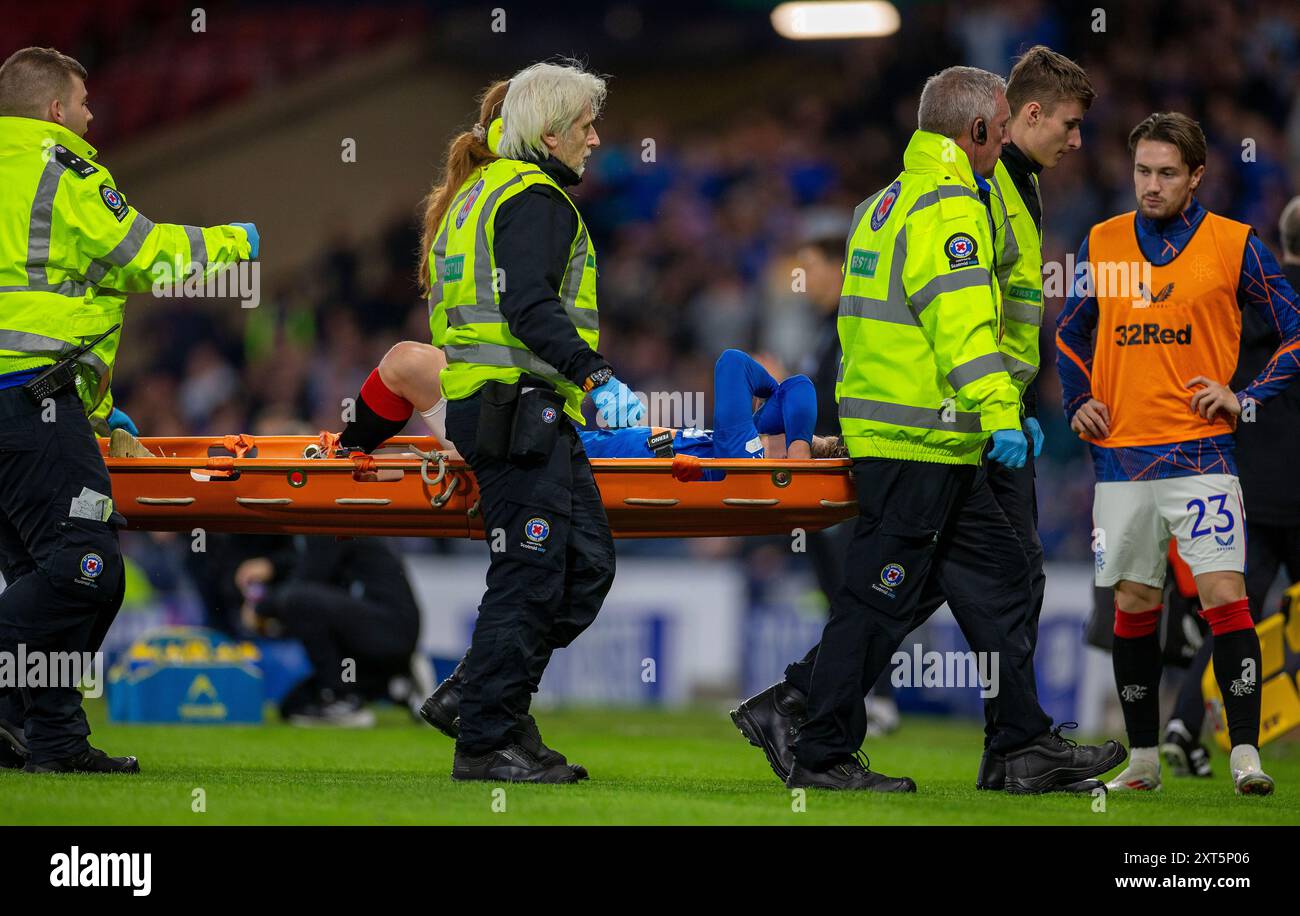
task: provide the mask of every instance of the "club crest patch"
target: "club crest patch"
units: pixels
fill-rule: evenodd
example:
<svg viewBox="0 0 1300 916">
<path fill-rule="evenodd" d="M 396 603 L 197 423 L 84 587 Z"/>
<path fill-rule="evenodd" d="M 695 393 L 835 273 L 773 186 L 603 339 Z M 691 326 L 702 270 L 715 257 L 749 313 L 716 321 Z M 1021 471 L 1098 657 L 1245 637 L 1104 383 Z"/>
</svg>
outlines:
<svg viewBox="0 0 1300 916">
<path fill-rule="evenodd" d="M 873 211 L 870 224 L 872 230 L 877 231 L 883 226 L 899 196 L 901 189 L 901 181 L 894 181 L 881 195 Z"/>
<path fill-rule="evenodd" d="M 978 247 L 975 241 L 968 233 L 956 233 L 949 237 L 945 244 L 945 253 L 949 261 L 950 270 L 977 264 L 976 252 Z"/>
<path fill-rule="evenodd" d="M 904 567 L 896 563 L 889 563 L 882 568 L 880 575 L 881 583 L 887 587 L 894 588 L 901 584 L 905 577 L 905 571 Z"/>
<path fill-rule="evenodd" d="M 116 189 L 103 184 L 100 188 L 100 195 L 105 205 L 115 216 L 119 222 L 126 217 L 128 206 L 123 195 Z"/>
<path fill-rule="evenodd" d="M 554 423 L 558 415 L 554 407 L 546 406 L 542 413 L 542 419 L 546 424 Z"/>
<path fill-rule="evenodd" d="M 480 179 L 470 190 L 467 194 L 458 211 L 455 220 L 455 224 L 457 229 L 461 228 L 481 193 L 484 187 L 485 179 Z"/>
<path fill-rule="evenodd" d="M 549 523 L 546 519 L 539 517 L 533 517 L 526 522 L 525 529 L 525 536 L 532 543 L 539 544 L 543 542 L 549 537 L 550 531 L 550 527 Z"/>
<path fill-rule="evenodd" d="M 80 567 L 82 574 L 88 578 L 96 578 L 102 573 L 103 567 L 103 561 L 99 554 L 93 553 L 88 553 L 81 558 L 80 563 Z"/>
</svg>

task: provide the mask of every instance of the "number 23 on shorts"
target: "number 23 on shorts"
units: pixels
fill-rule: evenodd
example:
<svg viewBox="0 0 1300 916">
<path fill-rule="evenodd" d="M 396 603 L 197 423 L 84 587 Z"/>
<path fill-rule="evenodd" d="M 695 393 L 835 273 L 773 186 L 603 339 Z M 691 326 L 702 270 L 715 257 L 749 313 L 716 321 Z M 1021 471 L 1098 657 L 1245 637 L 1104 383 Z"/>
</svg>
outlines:
<svg viewBox="0 0 1300 916">
<path fill-rule="evenodd" d="M 1188 501 L 1186 506 L 1189 511 L 1195 511 L 1197 516 L 1191 532 L 1191 537 L 1196 538 L 1215 533 L 1223 534 L 1232 531 L 1235 525 L 1235 517 L 1226 504 L 1227 494 L 1216 494 L 1210 496 L 1206 499 L 1194 498 Z M 1213 519 L 1226 519 L 1225 523 L 1211 525 L 1206 521 L 1207 511 L 1207 503 L 1212 504 L 1215 511 Z"/>
</svg>

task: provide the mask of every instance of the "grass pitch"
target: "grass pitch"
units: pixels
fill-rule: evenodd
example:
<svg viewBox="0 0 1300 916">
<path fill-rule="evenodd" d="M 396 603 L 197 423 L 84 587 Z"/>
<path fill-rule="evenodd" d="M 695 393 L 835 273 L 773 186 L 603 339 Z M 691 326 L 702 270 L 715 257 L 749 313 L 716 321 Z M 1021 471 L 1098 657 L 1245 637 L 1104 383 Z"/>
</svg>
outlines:
<svg viewBox="0 0 1300 916">
<path fill-rule="evenodd" d="M 1232 791 L 1225 754 L 1215 751 L 1213 779 L 1167 779 L 1160 794 L 1110 795 L 1102 812 L 1088 796 L 1019 797 L 976 791 L 973 784 L 982 742 L 979 726 L 913 717 L 893 736 L 867 744 L 875 770 L 916 778 L 920 792 L 910 796 L 858 795 L 809 791 L 803 811 L 767 767 L 761 752 L 745 743 L 722 708 L 678 712 L 592 710 L 543 712 L 538 718 L 548 742 L 591 770 L 592 780 L 573 786 L 504 785 L 454 783 L 449 779 L 453 742 L 396 709 L 381 710 L 379 727 L 366 731 L 291 728 L 277 723 L 259 727 L 115 725 L 107 722 L 103 703 L 87 703 L 96 745 L 113 754 L 137 754 L 143 771 L 139 776 L 31 775 L 0 769 L 0 824 L 462 824 L 885 825 L 922 824 L 1231 825 L 1300 823 L 1300 742 L 1277 741 L 1264 749 L 1264 765 L 1280 786 L 1271 798 L 1237 798 Z M 207 810 L 194 811 L 199 788 Z"/>
</svg>

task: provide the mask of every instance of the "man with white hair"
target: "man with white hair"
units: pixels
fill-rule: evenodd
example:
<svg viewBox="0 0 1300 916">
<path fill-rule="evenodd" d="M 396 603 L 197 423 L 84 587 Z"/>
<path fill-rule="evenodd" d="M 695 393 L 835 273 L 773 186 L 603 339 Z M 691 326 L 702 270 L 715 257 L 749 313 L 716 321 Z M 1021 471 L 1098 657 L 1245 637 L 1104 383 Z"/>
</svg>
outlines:
<svg viewBox="0 0 1300 916">
<path fill-rule="evenodd" d="M 429 295 L 432 341 L 447 357 L 441 380 L 447 431 L 475 472 L 491 559 L 468 657 L 429 700 L 424 714 L 436 725 L 442 699 L 458 695 L 457 718 L 443 724 L 457 739 L 453 779 L 572 783 L 588 773 L 545 745 L 528 708 L 553 651 L 568 645 L 593 621 L 614 579 L 614 547 L 600 494 L 574 424 L 583 424 L 582 402 L 589 391 L 608 426 L 634 425 L 644 409 L 597 351 L 596 253 L 585 223 L 563 188 L 578 184 L 587 159 L 600 142 L 594 124 L 606 93 L 604 80 L 574 63 L 538 63 L 487 90 L 474 127 L 451 140 L 443 175 L 427 201 L 421 282 Z M 411 408 L 375 373 L 361 392 L 368 420 L 377 427 L 409 418 Z"/>
<path fill-rule="evenodd" d="M 904 154 L 904 170 L 893 183 L 866 200 L 854 213 L 838 322 L 843 355 L 837 394 L 842 431 L 853 465 L 860 515 L 845 560 L 845 581 L 832 602 L 802 715 L 784 693 L 758 711 L 750 701 L 732 716 L 749 741 L 762 748 L 787 786 L 886 792 L 916 792 L 913 780 L 874 773 L 859 757 L 867 726 L 863 698 L 915 624 L 917 610 L 945 598 L 972 648 L 989 659 L 990 750 L 1007 756 L 1006 789 L 1014 793 L 1100 789 L 1095 777 L 1123 761 L 1124 750 L 1115 742 L 1084 748 L 1062 738 L 1036 700 L 1029 625 L 1031 597 L 1027 555 L 991 490 L 982 457 L 991 437 L 989 460 L 1015 469 L 1025 464 L 1028 444 L 1020 424 L 1020 395 L 998 350 L 1004 314 L 995 270 L 993 224 L 980 194 L 981 180 L 992 176 L 1006 140 L 1010 112 L 1001 77 L 975 68 L 955 66 L 929 78 L 921 95 L 917 129 Z M 787 775 L 779 769 L 793 737 L 793 760 Z"/>
</svg>

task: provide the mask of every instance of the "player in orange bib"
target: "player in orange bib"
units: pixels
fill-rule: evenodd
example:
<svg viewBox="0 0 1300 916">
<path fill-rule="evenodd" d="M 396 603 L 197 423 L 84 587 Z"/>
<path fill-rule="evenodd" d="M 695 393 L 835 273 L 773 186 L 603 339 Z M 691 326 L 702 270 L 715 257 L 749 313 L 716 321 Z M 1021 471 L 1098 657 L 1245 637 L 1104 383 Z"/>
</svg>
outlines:
<svg viewBox="0 0 1300 916">
<path fill-rule="evenodd" d="M 1074 431 L 1090 444 L 1096 472 L 1093 536 L 1097 586 L 1113 587 L 1116 607 L 1113 664 L 1131 749 L 1129 766 L 1107 786 L 1114 791 L 1160 789 L 1158 689 L 1162 667 L 1158 631 L 1169 540 L 1192 569 L 1204 616 L 1214 635 L 1213 664 L 1224 699 L 1232 746 L 1230 762 L 1237 794 L 1270 794 L 1274 782 L 1261 768 L 1258 749 L 1260 721 L 1260 648 L 1245 590 L 1245 518 L 1233 454 L 1235 424 L 1248 421 L 1300 373 L 1300 308 L 1275 259 L 1249 226 L 1206 211 L 1193 196 L 1205 175 L 1206 140 L 1197 122 L 1180 113 L 1155 113 L 1129 134 L 1138 209 L 1093 226 L 1081 247 L 1074 281 L 1057 324 L 1058 367 L 1066 411 Z M 1278 332 L 1283 342 L 1258 377 L 1240 393 L 1226 387 L 1236 368 L 1244 307 L 1255 308 Z"/>
</svg>

